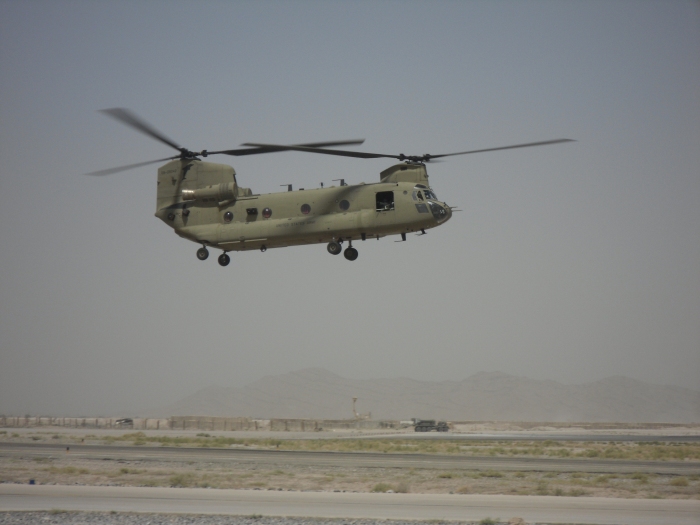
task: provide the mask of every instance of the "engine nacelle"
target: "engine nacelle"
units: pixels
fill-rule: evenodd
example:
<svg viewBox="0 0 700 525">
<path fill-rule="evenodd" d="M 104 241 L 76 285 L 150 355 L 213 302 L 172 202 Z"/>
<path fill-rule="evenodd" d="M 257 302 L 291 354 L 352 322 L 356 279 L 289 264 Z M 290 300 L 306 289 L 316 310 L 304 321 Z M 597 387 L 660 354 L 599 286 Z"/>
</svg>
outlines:
<svg viewBox="0 0 700 525">
<path fill-rule="evenodd" d="M 183 201 L 218 202 L 235 199 L 237 195 L 237 186 L 235 182 L 229 182 L 212 185 L 202 188 L 191 190 L 183 189 L 181 193 Z"/>
</svg>

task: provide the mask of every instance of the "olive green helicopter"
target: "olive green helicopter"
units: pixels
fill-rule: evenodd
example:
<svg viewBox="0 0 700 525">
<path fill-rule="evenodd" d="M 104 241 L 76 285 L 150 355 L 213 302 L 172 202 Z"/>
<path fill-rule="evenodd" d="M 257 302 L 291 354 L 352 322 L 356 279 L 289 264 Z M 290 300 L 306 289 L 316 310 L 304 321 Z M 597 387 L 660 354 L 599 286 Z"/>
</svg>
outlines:
<svg viewBox="0 0 700 525">
<path fill-rule="evenodd" d="M 180 146 L 130 111 L 123 108 L 111 108 L 101 112 L 177 150 L 178 154 L 170 157 L 93 172 L 88 175 L 106 175 L 159 162 L 169 161 L 158 169 L 156 215 L 178 235 L 202 246 L 196 251 L 197 259 L 206 260 L 209 255 L 208 247 L 222 250 L 217 260 L 222 267 L 230 263 L 228 252 L 254 250 L 312 244 L 327 243 L 327 251 L 334 256 L 343 252 L 346 260 L 355 261 L 359 255 L 352 242 L 398 234 L 404 242 L 408 233 L 426 234 L 426 230 L 443 224 L 451 218 L 454 208 L 439 200 L 429 184 L 426 163 L 442 157 L 570 142 L 569 138 L 444 154 L 412 156 L 370 153 L 328 148 L 362 144 L 365 140 L 352 140 L 289 145 L 246 143 L 239 149 L 194 152 Z M 287 191 L 268 194 L 254 194 L 250 189 L 238 186 L 235 170 L 231 166 L 201 161 L 210 155 L 245 156 L 284 151 L 293 151 L 360 158 L 390 158 L 402 161 L 380 172 L 379 182 L 347 184 L 344 179 L 336 179 L 337 186 L 293 190 L 292 185 L 285 184 Z M 349 245 L 343 250 L 342 245 L 345 240 Z"/>
</svg>

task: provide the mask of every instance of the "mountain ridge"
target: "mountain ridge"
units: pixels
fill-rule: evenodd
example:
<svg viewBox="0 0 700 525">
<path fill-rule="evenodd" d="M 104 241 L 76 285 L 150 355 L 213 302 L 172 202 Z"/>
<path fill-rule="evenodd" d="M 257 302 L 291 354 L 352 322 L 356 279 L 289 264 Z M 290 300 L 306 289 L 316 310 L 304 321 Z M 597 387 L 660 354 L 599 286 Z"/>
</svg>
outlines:
<svg viewBox="0 0 700 525">
<path fill-rule="evenodd" d="M 657 385 L 623 376 L 613 376 L 589 383 L 566 385 L 553 380 L 536 380 L 499 372 L 479 372 L 461 380 L 429 381 L 403 377 L 378 379 L 348 379 L 322 368 L 308 368 L 284 374 L 264 377 L 242 387 L 206 387 L 167 406 L 148 411 L 148 416 L 163 417 L 182 415 L 270 418 L 352 419 L 352 397 L 358 397 L 357 410 L 362 413 L 371 412 L 373 419 L 409 419 L 413 417 L 459 421 L 473 420 L 577 422 L 638 422 L 683 423 L 700 422 L 700 391 L 680 387 Z"/>
</svg>

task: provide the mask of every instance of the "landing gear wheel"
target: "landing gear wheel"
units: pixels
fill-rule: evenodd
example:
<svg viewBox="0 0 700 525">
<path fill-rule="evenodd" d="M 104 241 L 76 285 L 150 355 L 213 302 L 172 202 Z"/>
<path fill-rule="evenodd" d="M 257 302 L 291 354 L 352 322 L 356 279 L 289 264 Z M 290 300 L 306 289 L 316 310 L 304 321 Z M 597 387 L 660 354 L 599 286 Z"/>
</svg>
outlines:
<svg viewBox="0 0 700 525">
<path fill-rule="evenodd" d="M 327 248 L 328 252 L 333 255 L 337 255 L 340 254 L 342 249 L 340 244 L 336 241 L 332 241 L 328 243 Z"/>
<path fill-rule="evenodd" d="M 348 247 L 344 252 L 344 256 L 347 260 L 352 261 L 356 260 L 358 257 L 358 252 L 355 248 L 351 247 Z"/>
<path fill-rule="evenodd" d="M 204 247 L 198 249 L 196 253 L 198 259 L 202 261 L 206 260 L 208 258 L 209 254 L 208 250 Z"/>
<path fill-rule="evenodd" d="M 218 258 L 218 263 L 222 266 L 227 266 L 230 262 L 230 258 L 227 253 L 222 253 Z"/>
</svg>

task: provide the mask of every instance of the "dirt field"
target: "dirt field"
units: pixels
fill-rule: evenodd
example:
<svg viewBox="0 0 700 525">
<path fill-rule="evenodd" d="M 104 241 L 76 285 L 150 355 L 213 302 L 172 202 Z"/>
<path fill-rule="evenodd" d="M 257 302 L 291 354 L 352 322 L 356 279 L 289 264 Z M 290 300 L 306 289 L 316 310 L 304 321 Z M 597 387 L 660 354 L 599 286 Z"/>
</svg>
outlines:
<svg viewBox="0 0 700 525">
<path fill-rule="evenodd" d="M 441 470 L 426 468 L 353 468 L 289 465 L 222 464 L 217 462 L 189 462 L 174 460 L 142 461 L 92 459 L 81 458 L 67 454 L 56 457 L 0 457 L 0 483 L 27 483 L 33 478 L 37 484 L 68 484 L 138 486 L 234 488 L 258 490 L 443 493 L 582 496 L 629 498 L 667 498 L 700 499 L 700 476 L 656 475 L 642 472 L 604 475 L 581 472 L 528 472 Z M 289 440 L 221 437 L 202 433 L 187 436 L 128 433 L 100 435 L 90 434 L 73 435 L 43 430 L 39 432 L 23 432 L 1 431 L 0 440 L 12 442 L 35 442 L 100 444 L 111 443 L 136 446 L 224 447 L 279 448 L 289 450 L 326 450 L 380 452 L 414 452 L 484 456 L 534 457 L 579 457 L 625 459 L 700 461 L 700 443 L 593 443 L 549 441 L 533 442 L 484 441 L 468 443 L 438 440 L 424 441 L 393 439 L 359 439 Z"/>
</svg>

